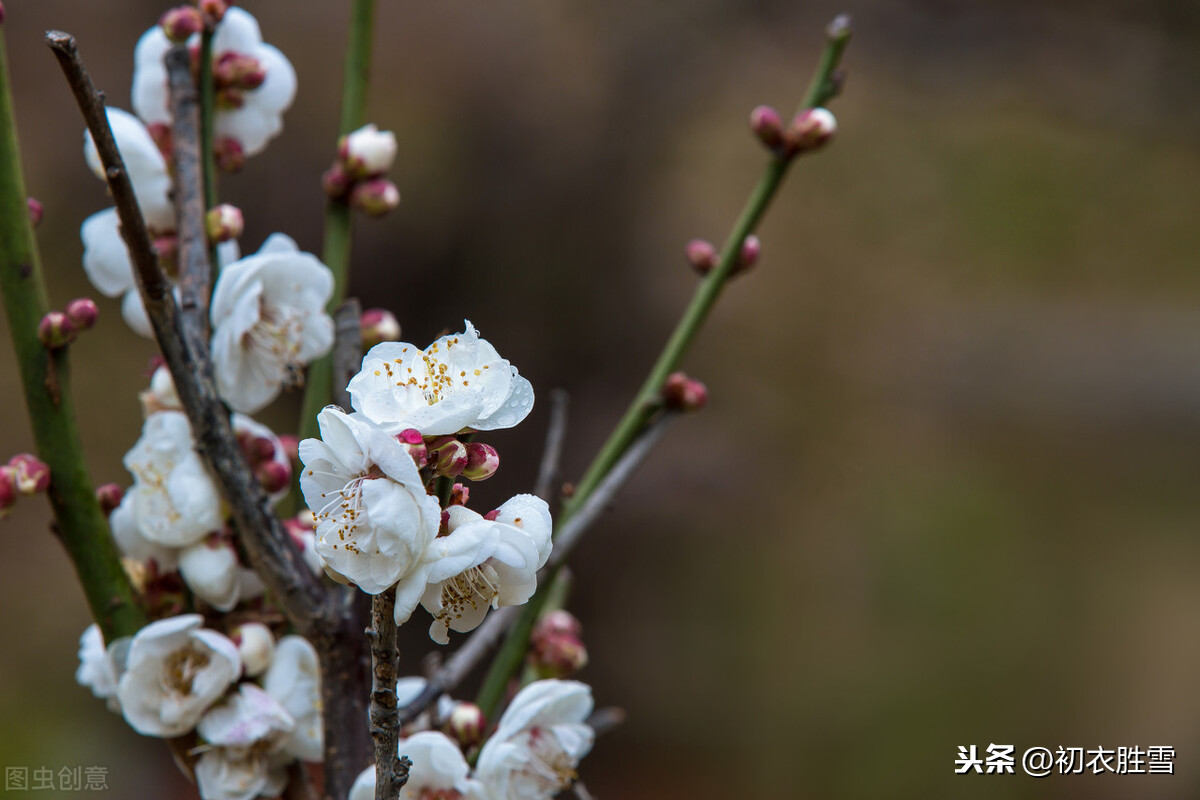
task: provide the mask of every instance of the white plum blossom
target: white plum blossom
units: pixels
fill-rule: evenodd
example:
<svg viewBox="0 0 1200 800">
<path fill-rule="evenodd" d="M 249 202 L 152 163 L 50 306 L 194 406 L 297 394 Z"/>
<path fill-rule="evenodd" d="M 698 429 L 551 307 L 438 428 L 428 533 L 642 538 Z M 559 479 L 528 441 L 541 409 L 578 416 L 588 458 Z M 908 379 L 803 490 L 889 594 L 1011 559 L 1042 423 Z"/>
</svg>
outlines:
<svg viewBox="0 0 1200 800">
<path fill-rule="evenodd" d="M 363 177 L 385 173 L 392 167 L 397 150 L 397 143 L 394 133 L 390 131 L 380 131 L 372 122 L 348 134 L 343 138 L 339 151 L 339 157 L 347 171 L 352 175 Z"/>
<path fill-rule="evenodd" d="M 306 501 L 316 518 L 316 549 L 328 568 L 354 583 L 369 594 L 377 594 L 395 584 L 417 566 L 424 552 L 436 535 L 442 517 L 437 498 L 427 493 L 412 457 L 398 440 L 368 421 L 330 405 L 317 416 L 321 439 L 306 439 L 299 444 L 299 457 L 304 466 L 299 481 Z"/>
<path fill-rule="evenodd" d="M 482 789 L 479 783 L 469 777 L 469 767 L 459 747 L 446 735 L 437 731 L 423 731 L 415 734 L 401 741 L 398 748 L 399 754 L 408 757 L 412 763 L 407 782 L 398 795 L 399 800 L 425 800 L 432 798 L 462 800 L 483 800 Z M 347 800 L 372 800 L 375 796 L 375 767 L 371 766 L 359 774 L 351 790 Z"/>
<path fill-rule="evenodd" d="M 177 411 L 163 411 L 150 415 L 145 421 L 141 438 L 124 458 L 124 464 L 134 477 L 134 483 L 122 504 L 129 502 L 136 528 L 141 537 L 151 542 L 172 547 L 181 547 L 200 541 L 207 533 L 220 529 L 223 524 L 221 501 L 216 487 L 195 450 L 189 424 L 185 415 Z"/>
<path fill-rule="evenodd" d="M 218 390 L 232 409 L 252 414 L 270 403 L 285 387 L 298 381 L 303 367 L 329 350 L 333 341 L 333 321 L 324 310 L 333 290 L 333 273 L 313 255 L 300 252 L 294 241 L 280 233 L 269 237 L 257 253 L 225 266 L 217 281 L 211 302 L 212 352 Z"/>
<path fill-rule="evenodd" d="M 151 540 L 144 536 L 138 523 L 136 507 L 136 496 L 132 487 L 125 492 L 121 502 L 109 517 L 109 525 L 115 541 L 122 555 L 127 558 L 142 563 L 154 561 L 159 573 L 173 570 L 177 567 L 179 548 L 167 546 Z"/>
<path fill-rule="evenodd" d="M 214 78 L 217 84 L 217 105 L 214 122 L 215 139 L 235 139 L 246 156 L 257 154 L 282 130 L 282 115 L 291 104 L 296 90 L 296 75 L 290 62 L 277 48 L 264 43 L 257 20 L 243 9 L 231 7 L 215 30 L 213 41 Z M 161 27 L 155 26 L 141 37 L 135 50 L 135 66 L 132 93 L 133 106 L 138 115 L 148 123 L 171 123 L 164 56 L 171 45 Z"/>
<path fill-rule="evenodd" d="M 508 800 L 548 800 L 570 785 L 576 776 L 575 768 L 592 747 L 595 733 L 584 722 L 591 713 L 593 703 L 590 687 L 576 681 L 542 680 L 529 684 L 516 695 L 501 717 L 496 730 L 481 749 L 476 767 L 476 776 L 482 783 L 489 798 Z"/>
<path fill-rule="evenodd" d="M 488 609 L 526 603 L 536 589 L 536 573 L 545 563 L 551 550 L 551 519 L 547 503 L 534 495 L 517 495 L 499 507 L 491 520 L 463 506 L 451 506 L 446 512 L 448 534 L 435 539 L 428 548 L 419 567 L 398 584 L 396 596 L 396 620 L 399 625 L 408 619 L 418 600 L 435 619 L 429 630 L 431 638 L 442 645 L 448 643 L 448 630 L 471 631 L 481 623 Z"/>
<path fill-rule="evenodd" d="M 322 706 L 318 657 L 314 648 L 308 640 L 298 635 L 288 635 L 278 641 L 271 664 L 263 679 L 263 688 L 290 716 L 295 724 L 291 732 L 282 740 L 280 748 L 283 753 L 305 761 L 318 762 L 323 760 Z"/>
<path fill-rule="evenodd" d="M 202 628 L 203 618 L 196 613 L 158 620 L 144 627 L 132 638 L 123 674 L 118 682 L 117 695 L 125 720 L 142 735 L 162 737 L 179 736 L 191 730 L 210 706 L 221 697 L 242 671 L 236 645 L 221 633 Z"/>
<path fill-rule="evenodd" d="M 485 340 L 480 337 L 472 324 L 466 320 L 464 333 L 443 336 L 423 350 L 405 342 L 387 342 L 374 346 L 363 359 L 361 371 L 350 381 L 348 388 L 353 408 L 392 433 L 412 428 L 427 436 L 454 434 L 464 430 L 494 430 L 512 427 L 525 418 L 533 407 L 534 398 L 531 384 Z"/>
<path fill-rule="evenodd" d="M 78 683 L 90 689 L 95 697 L 105 700 L 108 708 L 119 713 L 120 708 L 117 696 L 118 671 L 112 653 L 113 648 L 106 648 L 101 631 L 96 624 L 92 624 L 81 634 L 78 653 L 80 664 L 76 672 L 76 679 Z"/>
<path fill-rule="evenodd" d="M 240 593 L 240 578 L 238 557 L 231 543 L 218 535 L 212 535 L 179 551 L 178 569 L 184 581 L 194 594 L 220 611 L 228 612 L 238 604 Z"/>
<path fill-rule="evenodd" d="M 291 759 L 281 753 L 284 743 L 294 728 L 294 721 L 284 708 L 266 692 L 253 683 L 245 682 L 238 685 L 238 690 L 206 713 L 197 726 L 197 732 L 206 742 L 195 768 L 196 780 L 202 800 L 250 800 L 261 795 L 275 797 L 287 783 L 286 766 Z"/>
</svg>

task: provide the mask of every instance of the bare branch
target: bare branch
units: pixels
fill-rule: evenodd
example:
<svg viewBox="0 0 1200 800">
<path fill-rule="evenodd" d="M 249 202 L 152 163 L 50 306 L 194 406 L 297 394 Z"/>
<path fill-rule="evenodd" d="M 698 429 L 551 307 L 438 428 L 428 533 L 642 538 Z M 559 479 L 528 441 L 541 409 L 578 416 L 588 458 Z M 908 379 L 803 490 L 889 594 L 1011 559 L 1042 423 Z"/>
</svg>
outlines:
<svg viewBox="0 0 1200 800">
<path fill-rule="evenodd" d="M 372 629 L 368 631 L 372 662 L 372 684 L 370 710 L 370 730 L 374 743 L 376 771 L 375 800 L 396 800 L 408 777 L 409 764 L 398 756 L 400 722 L 396 690 L 399 662 L 397 646 L 397 626 L 394 619 L 395 603 L 395 588 L 393 587 L 372 598 Z"/>
<path fill-rule="evenodd" d="M 548 502 L 552 502 L 552 495 L 556 494 L 554 486 L 558 476 L 560 463 L 565 437 L 569 396 L 565 390 L 555 389 L 550 394 L 551 411 L 544 449 L 534 492 L 537 496 Z"/>
<path fill-rule="evenodd" d="M 360 304 L 357 298 L 349 298 L 340 304 L 334 313 L 335 339 L 333 350 L 333 379 L 336 392 L 336 403 L 346 409 L 351 409 L 350 396 L 346 388 L 351 378 L 359 371 L 362 359 L 361 320 L 362 313 Z"/>
</svg>

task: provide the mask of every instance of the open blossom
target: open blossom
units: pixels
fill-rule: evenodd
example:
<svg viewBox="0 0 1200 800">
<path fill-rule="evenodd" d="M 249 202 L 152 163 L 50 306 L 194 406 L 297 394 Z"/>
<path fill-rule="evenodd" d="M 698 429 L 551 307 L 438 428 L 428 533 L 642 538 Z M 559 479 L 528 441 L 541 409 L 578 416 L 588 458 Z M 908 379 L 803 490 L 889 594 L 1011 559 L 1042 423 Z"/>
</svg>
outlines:
<svg viewBox="0 0 1200 800">
<path fill-rule="evenodd" d="M 211 307 L 213 359 L 219 393 L 234 410 L 250 413 L 260 410 L 279 395 L 284 386 L 297 382 L 304 365 L 329 351 L 333 340 L 333 322 L 324 309 L 333 291 L 333 273 L 313 255 L 300 252 L 294 241 L 280 233 L 270 236 L 258 252 L 223 268 L 214 289 Z"/>
<path fill-rule="evenodd" d="M 463 506 L 453 506 L 446 510 L 448 535 L 438 536 L 429 547 L 420 565 L 398 585 L 395 610 L 397 624 L 407 621 L 418 600 L 435 619 L 429 630 L 431 638 L 442 645 L 448 643 L 448 630 L 471 631 L 481 623 L 488 609 L 526 603 L 536 589 L 536 573 L 545 563 L 551 549 L 551 518 L 546 502 L 533 495 L 518 495 L 500 506 L 494 519 L 488 519 Z"/>
<path fill-rule="evenodd" d="M 76 679 L 78 683 L 90 689 L 95 697 L 105 700 L 109 710 L 120 712 L 120 706 L 116 696 L 117 690 L 118 675 L 112 652 L 113 648 L 106 648 L 101 631 L 96 624 L 91 624 L 80 637 L 79 650 L 80 664 L 76 672 Z"/>
<path fill-rule="evenodd" d="M 245 10 L 234 7 L 229 9 L 216 28 L 213 39 L 213 69 L 217 95 L 217 105 L 214 123 L 215 139 L 235 139 L 245 156 L 257 154 L 282 130 L 282 115 L 291 104 L 296 90 L 296 75 L 290 62 L 277 48 L 264 43 L 257 20 Z M 164 57 L 171 44 L 161 27 L 155 26 L 141 37 L 135 51 L 135 66 L 132 92 L 133 106 L 138 115 L 148 123 L 171 123 Z"/>
<path fill-rule="evenodd" d="M 479 783 L 468 777 L 469 767 L 459 747 L 445 734 L 434 730 L 417 733 L 401 741 L 398 748 L 399 754 L 408 757 L 412 763 L 407 782 L 398 795 L 399 800 L 471 800 L 483 797 Z M 372 764 L 357 777 L 347 800 L 372 800 L 375 796 L 375 768 Z"/>
<path fill-rule="evenodd" d="M 282 637 L 276 645 L 271 664 L 262 680 L 264 689 L 291 717 L 295 724 L 292 730 L 281 742 L 281 751 L 290 756 L 311 762 L 323 761 L 323 737 L 319 663 L 316 651 L 308 640 L 298 635 Z"/>
<path fill-rule="evenodd" d="M 151 623 L 138 632 L 130 645 L 124 671 L 118 683 L 117 694 L 125 720 L 142 735 L 164 737 L 180 736 L 192 729 L 204 713 L 239 676 L 241 667 L 236 645 L 220 633 L 202 628 L 203 619 L 198 613 L 167 618 Z"/>
<path fill-rule="evenodd" d="M 294 721 L 284 708 L 266 692 L 253 683 L 245 682 L 238 685 L 238 691 L 210 710 L 198 721 L 197 732 L 206 742 L 195 768 L 196 780 L 202 800 L 250 800 L 261 795 L 275 797 L 287 783 L 286 765 L 290 760 L 280 752 L 295 726 Z"/>
<path fill-rule="evenodd" d="M 387 342 L 374 346 L 363 359 L 361 371 L 350 381 L 348 388 L 353 408 L 392 433 L 412 428 L 427 436 L 455 434 L 465 429 L 492 430 L 513 427 L 526 417 L 532 408 L 534 400 L 532 387 L 507 360 L 502 359 L 492 345 L 480 337 L 468 320 L 463 333 L 443 336 L 423 350 L 405 342 Z"/>
<path fill-rule="evenodd" d="M 138 533 L 146 540 L 162 545 L 181 547 L 197 542 L 210 532 L 222 527 L 221 501 L 215 485 L 194 449 L 191 431 L 186 416 L 179 411 L 163 411 L 151 415 L 145 421 L 141 438 L 124 458 L 124 464 L 134 477 L 134 485 L 126 495 L 122 507 L 128 501 Z"/>
<path fill-rule="evenodd" d="M 575 768 L 592 747 L 595 732 L 583 722 L 591 712 L 593 705 L 590 687 L 576 681 L 542 680 L 531 683 L 518 693 L 503 714 L 494 733 L 481 749 L 476 768 L 476 776 L 483 784 L 488 797 L 507 800 L 548 800 L 570 785 L 576 776 Z"/>
<path fill-rule="evenodd" d="M 440 508 L 436 497 L 428 495 L 412 458 L 398 440 L 374 424 L 331 406 L 317 416 L 322 439 L 306 439 L 299 444 L 299 458 L 304 464 L 299 481 L 306 501 L 317 521 L 316 550 L 328 567 L 372 595 L 384 591 L 414 569 L 440 526 Z"/>
</svg>

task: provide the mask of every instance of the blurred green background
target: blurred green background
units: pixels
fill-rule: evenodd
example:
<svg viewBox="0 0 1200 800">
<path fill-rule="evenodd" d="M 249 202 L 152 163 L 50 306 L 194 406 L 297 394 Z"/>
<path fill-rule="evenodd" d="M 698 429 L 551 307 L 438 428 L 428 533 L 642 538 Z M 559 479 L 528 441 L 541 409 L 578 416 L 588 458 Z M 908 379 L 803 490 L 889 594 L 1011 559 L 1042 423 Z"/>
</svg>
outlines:
<svg viewBox="0 0 1200 800">
<path fill-rule="evenodd" d="M 786 798 L 1184 798 L 1200 792 L 1200 640 L 1200 491 L 1200 219 L 1200 4 L 1184 2 L 820 2 L 474 0 L 381 4 L 369 118 L 398 135 L 401 208 L 382 221 L 358 224 L 352 289 L 367 305 L 392 307 L 411 341 L 423 343 L 467 317 L 535 384 L 543 400 L 523 427 L 491 437 L 505 460 L 498 477 L 476 489 L 482 507 L 530 487 L 547 418 L 546 391 L 562 386 L 573 398 L 565 475 L 577 477 L 633 392 L 695 284 L 680 252 L 691 236 L 722 240 L 765 160 L 744 122 L 758 102 L 790 110 L 802 95 L 820 48 L 822 26 L 840 10 L 855 15 L 845 95 L 833 105 L 842 129 L 828 151 L 800 162 L 761 232 L 765 253 L 756 271 L 731 286 L 685 366 L 710 386 L 709 409 L 680 423 L 579 551 L 574 607 L 584 622 L 597 704 L 627 708 L 628 724 L 600 740 L 581 773 L 597 797 Z M 160 743 L 140 738 L 74 682 L 76 638 L 89 619 L 42 503 L 25 499 L 0 528 L 0 760 L 7 766 L 108 765 L 111 797 L 190 797 Z M 46 205 L 38 236 L 55 304 L 91 292 L 80 267 L 79 223 L 110 203 L 81 157 L 82 123 L 40 32 L 53 26 L 71 31 L 111 104 L 128 108 L 133 46 L 162 4 L 8 0 L 6 25 L 29 191 Z M 346 3 L 247 2 L 266 36 L 293 60 L 301 86 L 281 139 L 220 190 L 247 213 L 246 251 L 278 229 L 319 253 L 322 200 L 317 178 L 333 157 Z M 119 459 L 137 438 L 149 345 L 125 330 L 115 301 L 103 301 L 101 326 L 73 347 L 75 388 L 96 482 L 128 481 Z M 958 745 L 1175 746 L 1175 776 L 954 776 Z M 32 446 L 9 347 L 0 347 L 0 456 Z M 265 416 L 280 431 L 295 425 L 294 397 Z"/>
</svg>

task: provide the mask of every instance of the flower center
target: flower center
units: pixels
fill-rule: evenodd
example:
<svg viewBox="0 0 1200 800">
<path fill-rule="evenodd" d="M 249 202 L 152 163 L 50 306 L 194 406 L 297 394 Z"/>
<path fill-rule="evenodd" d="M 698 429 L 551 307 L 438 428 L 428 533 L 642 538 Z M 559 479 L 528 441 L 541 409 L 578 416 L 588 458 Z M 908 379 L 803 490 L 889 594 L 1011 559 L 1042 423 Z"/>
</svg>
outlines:
<svg viewBox="0 0 1200 800">
<path fill-rule="evenodd" d="M 166 692 L 181 695 L 191 695 L 194 680 L 198 673 L 209 664 L 210 658 L 207 652 L 198 648 L 194 643 L 173 652 L 165 659 L 160 675 L 161 686 Z"/>
<path fill-rule="evenodd" d="M 304 365 L 300 357 L 305 315 L 293 307 L 270 304 L 260 300 L 259 320 L 243 336 L 243 345 L 257 356 L 258 369 L 271 383 L 278 383 L 281 379 L 290 386 L 300 382 Z"/>
<path fill-rule="evenodd" d="M 528 732 L 527 746 L 530 756 L 521 772 L 544 790 L 557 792 L 568 787 L 577 776 L 568 754 L 560 747 L 556 738 L 546 734 L 541 728 L 535 727 Z"/>
<path fill-rule="evenodd" d="M 332 549 L 343 548 L 352 553 L 361 552 L 353 540 L 363 509 L 362 489 L 365 481 L 386 478 L 378 466 L 372 465 L 366 473 L 356 476 L 346 483 L 342 489 L 335 493 L 322 495 L 323 498 L 329 498 L 325 506 L 315 512 L 314 517 L 317 524 L 332 519 L 337 522 L 338 543 L 332 543 Z"/>
<path fill-rule="evenodd" d="M 442 607 L 436 619 L 449 626 L 449 620 L 461 618 L 466 608 L 476 610 L 484 606 L 494 606 L 499 593 L 499 585 L 498 574 L 494 568 L 486 563 L 470 568 L 443 583 L 441 595 Z"/>
</svg>

